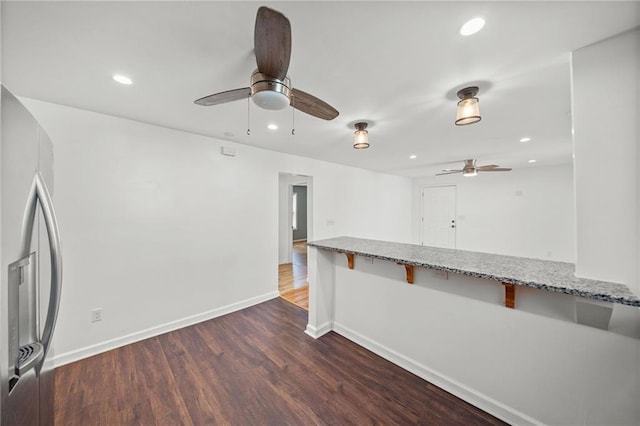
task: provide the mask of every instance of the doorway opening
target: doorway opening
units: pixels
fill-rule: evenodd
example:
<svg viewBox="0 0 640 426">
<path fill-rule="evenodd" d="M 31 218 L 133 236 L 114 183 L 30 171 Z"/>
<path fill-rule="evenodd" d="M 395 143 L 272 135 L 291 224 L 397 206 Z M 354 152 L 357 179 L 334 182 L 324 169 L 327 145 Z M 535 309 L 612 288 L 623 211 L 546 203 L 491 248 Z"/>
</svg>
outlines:
<svg viewBox="0 0 640 426">
<path fill-rule="evenodd" d="M 307 259 L 307 241 L 311 239 L 312 221 L 311 207 L 312 203 L 312 177 L 285 173 L 279 173 L 279 253 L 278 278 L 278 289 L 280 297 L 306 310 L 309 303 Z"/>
</svg>

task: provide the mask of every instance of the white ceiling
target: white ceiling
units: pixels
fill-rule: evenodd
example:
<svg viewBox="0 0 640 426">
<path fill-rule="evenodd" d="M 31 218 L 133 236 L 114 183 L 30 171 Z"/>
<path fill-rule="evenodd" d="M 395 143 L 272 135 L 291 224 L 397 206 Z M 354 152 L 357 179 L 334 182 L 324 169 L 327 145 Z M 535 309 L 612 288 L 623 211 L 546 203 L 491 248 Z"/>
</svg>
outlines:
<svg viewBox="0 0 640 426">
<path fill-rule="evenodd" d="M 518 169 L 571 162 L 570 76 L 569 52 L 640 25 L 640 2 L 617 2 L 305 2 L 2 2 L 2 73 L 3 83 L 17 95 L 53 102 L 316 159 L 409 176 L 421 176 L 461 165 L 464 158 L 478 158 L 478 164 L 497 164 Z M 195 106 L 192 100 L 213 93 L 247 86 L 254 67 L 253 30 L 256 10 L 263 3 L 284 13 L 291 20 L 293 47 L 289 72 L 293 86 L 324 99 L 340 111 L 340 117 L 329 122 L 295 112 L 296 136 L 291 136 L 292 110 L 264 111 L 251 104 L 251 136 L 247 136 L 247 101 L 208 107 Z M 456 90 L 471 82 L 478 82 L 482 122 L 469 126 L 455 127 Z M 351 146 L 354 120 L 370 120 L 370 150 L 354 150 Z M 476 16 L 483 16 L 487 23 L 481 32 L 467 38 L 457 32 L 465 21 Z M 113 73 L 128 74 L 136 83 L 124 87 L 110 79 Z M 276 132 L 265 129 L 270 121 L 281 126 Z M 527 143 L 518 142 L 525 135 L 533 139 Z M 535 165 L 527 164 L 528 159 L 539 160 Z"/>
</svg>

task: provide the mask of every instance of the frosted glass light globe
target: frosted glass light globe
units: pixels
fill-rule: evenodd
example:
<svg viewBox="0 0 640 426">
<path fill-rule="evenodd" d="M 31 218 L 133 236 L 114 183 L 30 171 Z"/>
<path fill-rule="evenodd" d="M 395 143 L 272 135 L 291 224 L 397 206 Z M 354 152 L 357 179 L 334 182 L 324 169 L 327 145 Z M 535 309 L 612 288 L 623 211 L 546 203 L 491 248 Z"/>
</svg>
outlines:
<svg viewBox="0 0 640 426">
<path fill-rule="evenodd" d="M 280 110 L 285 108 L 290 105 L 289 98 L 285 94 L 273 91 L 268 90 L 264 90 L 256 93 L 252 96 L 254 103 L 260 107 L 269 110 Z"/>
</svg>

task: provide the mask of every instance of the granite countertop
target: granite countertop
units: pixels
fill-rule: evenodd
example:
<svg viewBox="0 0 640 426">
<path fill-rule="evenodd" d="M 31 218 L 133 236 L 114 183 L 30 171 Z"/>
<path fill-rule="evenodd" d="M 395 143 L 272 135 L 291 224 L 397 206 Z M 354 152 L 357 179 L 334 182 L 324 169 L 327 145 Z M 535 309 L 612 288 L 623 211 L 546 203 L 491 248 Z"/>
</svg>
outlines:
<svg viewBox="0 0 640 426">
<path fill-rule="evenodd" d="M 309 246 L 341 252 L 349 253 L 455 273 L 465 275 L 578 296 L 604 301 L 640 307 L 640 299 L 624 284 L 575 277 L 575 265 L 570 263 L 518 257 L 441 248 L 348 237 L 338 237 L 310 242 Z"/>
</svg>

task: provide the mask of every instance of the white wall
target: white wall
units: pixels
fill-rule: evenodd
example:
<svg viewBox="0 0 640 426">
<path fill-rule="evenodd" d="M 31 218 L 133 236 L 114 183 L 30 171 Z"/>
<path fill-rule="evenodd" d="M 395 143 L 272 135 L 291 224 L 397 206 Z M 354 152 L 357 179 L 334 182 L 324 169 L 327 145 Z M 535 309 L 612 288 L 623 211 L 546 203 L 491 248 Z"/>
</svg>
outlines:
<svg viewBox="0 0 640 426">
<path fill-rule="evenodd" d="M 401 241 L 410 240 L 411 180 L 273 152 L 100 114 L 33 100 L 22 99 L 55 143 L 56 207 L 60 224 L 65 265 L 62 303 L 55 340 L 59 364 L 277 296 L 278 232 L 278 172 L 286 172 L 313 176 L 314 237 L 319 239 L 339 235 L 347 235 Z M 103 322 L 90 323 L 90 311 L 94 308 L 103 308 Z M 220 154 L 221 145 L 235 147 L 237 157 L 227 157 Z M 328 217 L 336 221 L 334 226 L 326 226 Z"/>
<path fill-rule="evenodd" d="M 456 249 L 571 262 L 575 262 L 575 228 L 572 166 L 568 164 L 561 166 L 517 168 L 509 172 L 481 173 L 474 177 L 464 177 L 458 174 L 413 179 L 413 216 L 412 239 L 415 244 L 420 244 L 421 221 L 421 192 L 423 187 L 445 185 L 456 185 L 457 210 L 456 231 Z"/>
<path fill-rule="evenodd" d="M 635 30 L 575 51 L 572 55 L 572 101 L 574 136 L 577 248 L 576 274 L 583 277 L 622 282 L 640 294 L 640 277 L 638 269 L 640 229 L 638 204 L 640 187 L 638 165 L 640 160 L 639 139 L 640 107 L 638 101 L 640 97 L 640 30 Z"/>
</svg>

